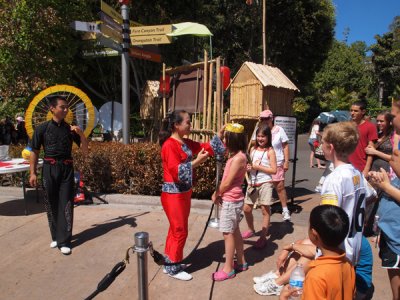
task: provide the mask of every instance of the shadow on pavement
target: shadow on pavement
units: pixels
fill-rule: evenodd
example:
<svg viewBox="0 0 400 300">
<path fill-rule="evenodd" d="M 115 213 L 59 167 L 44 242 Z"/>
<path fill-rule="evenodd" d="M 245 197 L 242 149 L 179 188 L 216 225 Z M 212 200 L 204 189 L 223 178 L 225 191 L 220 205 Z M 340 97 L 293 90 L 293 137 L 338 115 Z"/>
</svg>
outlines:
<svg viewBox="0 0 400 300">
<path fill-rule="evenodd" d="M 5 216 L 25 216 L 25 202 L 23 198 L 11 200 L 6 202 L 0 203 L 0 215 Z M 43 195 L 42 191 L 39 191 L 38 200 L 38 204 L 36 201 L 36 190 L 27 190 L 26 194 L 28 215 L 39 214 L 45 211 L 43 203 Z M 22 187 L 21 189 L 21 197 L 22 195 Z"/>
<path fill-rule="evenodd" d="M 205 247 L 197 250 L 193 255 L 193 259 L 190 261 L 191 265 L 187 269 L 188 273 L 192 273 L 197 271 L 208 267 L 214 262 L 224 262 L 225 260 L 223 256 L 225 251 L 224 246 L 224 240 L 219 240 L 209 244 Z"/>
<path fill-rule="evenodd" d="M 108 223 L 96 224 L 92 225 L 92 227 L 85 230 L 77 234 L 74 234 L 72 238 L 72 247 L 75 248 L 83 244 L 84 243 L 101 236 L 117 228 L 121 227 L 125 225 L 129 225 L 133 228 L 137 226 L 136 221 L 136 217 L 137 217 L 150 213 L 145 211 L 144 213 L 137 215 L 132 215 L 120 216 L 116 218 L 106 221 Z"/>
</svg>

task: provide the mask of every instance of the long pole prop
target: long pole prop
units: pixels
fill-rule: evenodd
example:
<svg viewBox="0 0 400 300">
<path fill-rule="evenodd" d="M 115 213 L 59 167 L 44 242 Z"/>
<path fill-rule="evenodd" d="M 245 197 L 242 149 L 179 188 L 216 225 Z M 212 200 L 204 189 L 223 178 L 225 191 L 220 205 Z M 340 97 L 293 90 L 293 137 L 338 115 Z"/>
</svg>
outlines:
<svg viewBox="0 0 400 300">
<path fill-rule="evenodd" d="M 123 20 L 122 33 L 123 37 L 122 50 L 121 60 L 122 80 L 122 92 L 123 124 L 123 144 L 129 144 L 129 131 L 130 125 L 129 123 L 130 105 L 129 98 L 130 100 L 129 80 L 130 82 L 129 65 L 129 57 L 128 53 L 130 44 L 130 40 L 129 15 L 129 10 L 128 5 L 124 4 L 121 7 L 121 13 Z"/>
<path fill-rule="evenodd" d="M 262 37 L 263 43 L 263 65 L 266 65 L 266 0 L 263 0 L 263 4 L 262 2 L 263 7 L 262 30 L 262 31 L 263 39 Z"/>
</svg>

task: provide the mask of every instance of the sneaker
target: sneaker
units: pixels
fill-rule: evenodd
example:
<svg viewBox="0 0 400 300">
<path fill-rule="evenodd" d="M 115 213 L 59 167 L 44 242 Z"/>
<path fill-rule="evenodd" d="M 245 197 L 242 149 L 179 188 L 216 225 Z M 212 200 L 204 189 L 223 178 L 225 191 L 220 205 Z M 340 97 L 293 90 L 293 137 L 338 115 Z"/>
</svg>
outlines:
<svg viewBox="0 0 400 300">
<path fill-rule="evenodd" d="M 194 277 L 188 273 L 184 271 L 181 271 L 176 274 L 171 274 L 167 273 L 167 275 L 173 278 L 184 281 L 188 281 L 192 279 Z"/>
<path fill-rule="evenodd" d="M 254 284 L 255 283 L 264 283 L 272 279 L 277 279 L 278 277 L 274 271 L 271 271 L 267 273 L 262 275 L 259 277 L 253 277 Z"/>
<path fill-rule="evenodd" d="M 180 264 L 180 267 L 182 271 L 188 267 L 190 265 L 184 264 Z M 165 267 L 164 265 L 163 268 L 163 273 L 165 274 L 169 273 L 168 272 Z"/>
<path fill-rule="evenodd" d="M 71 254 L 71 248 L 67 247 L 61 247 L 60 250 L 62 254 L 67 255 Z"/>
<path fill-rule="evenodd" d="M 244 239 L 248 239 L 254 236 L 255 236 L 255 232 L 250 230 L 247 230 L 242 233 L 242 238 Z"/>
<path fill-rule="evenodd" d="M 268 296 L 273 295 L 277 295 L 279 296 L 284 286 L 282 285 L 277 285 L 274 279 L 272 279 L 264 283 L 258 283 L 253 285 L 254 290 L 260 295 Z"/>
<path fill-rule="evenodd" d="M 57 241 L 52 241 L 50 244 L 50 248 L 56 248 L 57 246 Z"/>
<path fill-rule="evenodd" d="M 286 221 L 290 221 L 291 219 L 290 212 L 288 210 L 284 210 L 282 213 L 283 220 Z"/>
</svg>

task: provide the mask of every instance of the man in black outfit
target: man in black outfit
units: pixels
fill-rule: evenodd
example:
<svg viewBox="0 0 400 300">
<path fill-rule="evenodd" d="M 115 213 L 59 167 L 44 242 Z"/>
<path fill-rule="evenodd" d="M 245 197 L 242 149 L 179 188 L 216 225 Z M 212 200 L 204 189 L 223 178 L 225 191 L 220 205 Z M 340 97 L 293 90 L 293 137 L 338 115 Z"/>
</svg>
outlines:
<svg viewBox="0 0 400 300">
<path fill-rule="evenodd" d="M 33 187 L 37 185 L 37 167 L 38 157 L 41 146 L 44 148 L 43 183 L 45 194 L 45 203 L 52 241 L 50 245 L 51 248 L 58 247 L 63 254 L 67 255 L 71 253 L 71 245 L 73 218 L 74 174 L 72 156 L 72 143 L 74 142 L 79 146 L 85 156 L 88 151 L 88 146 L 86 138 L 81 129 L 77 126 L 72 126 L 65 122 L 64 120 L 68 112 L 68 104 L 65 98 L 61 96 L 54 96 L 49 99 L 50 110 L 53 115 L 52 120 L 40 124 L 35 129 L 32 141 L 32 151 L 30 157 L 30 183 Z"/>
</svg>

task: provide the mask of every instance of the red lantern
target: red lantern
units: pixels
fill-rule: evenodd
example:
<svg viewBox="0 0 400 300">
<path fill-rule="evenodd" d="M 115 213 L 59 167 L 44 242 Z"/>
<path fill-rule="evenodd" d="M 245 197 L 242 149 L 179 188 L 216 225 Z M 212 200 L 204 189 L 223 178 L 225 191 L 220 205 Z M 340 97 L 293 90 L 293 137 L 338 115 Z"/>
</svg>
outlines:
<svg viewBox="0 0 400 300">
<path fill-rule="evenodd" d="M 163 81 L 163 76 L 161 75 L 160 79 L 160 83 L 159 92 L 162 94 L 168 95 L 170 92 L 170 77 L 169 75 L 165 75 L 165 81 Z"/>
<path fill-rule="evenodd" d="M 119 3 L 122 5 L 129 5 L 129 2 L 131 1 L 127 0 L 119 0 Z"/>
<path fill-rule="evenodd" d="M 231 72 L 229 68 L 225 66 L 221 66 L 220 71 L 222 76 L 222 80 L 223 90 L 226 90 L 230 83 L 230 74 Z"/>
</svg>

